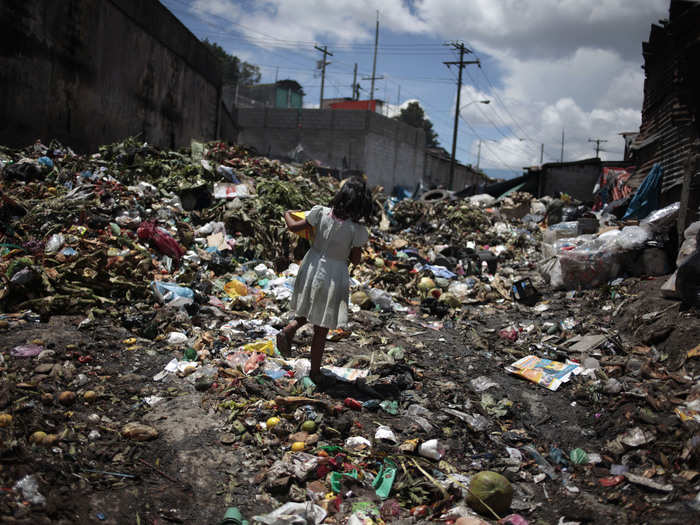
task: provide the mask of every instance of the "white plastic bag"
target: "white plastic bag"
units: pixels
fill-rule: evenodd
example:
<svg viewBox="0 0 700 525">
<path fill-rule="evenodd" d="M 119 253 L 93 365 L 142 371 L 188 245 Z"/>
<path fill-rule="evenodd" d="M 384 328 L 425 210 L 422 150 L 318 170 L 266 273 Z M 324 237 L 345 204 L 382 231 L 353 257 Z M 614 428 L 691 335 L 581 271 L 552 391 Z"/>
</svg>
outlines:
<svg viewBox="0 0 700 525">
<path fill-rule="evenodd" d="M 627 226 L 622 229 L 616 240 L 616 245 L 619 250 L 624 252 L 636 250 L 643 248 L 644 244 L 649 240 L 650 234 L 648 230 L 640 226 Z"/>
</svg>

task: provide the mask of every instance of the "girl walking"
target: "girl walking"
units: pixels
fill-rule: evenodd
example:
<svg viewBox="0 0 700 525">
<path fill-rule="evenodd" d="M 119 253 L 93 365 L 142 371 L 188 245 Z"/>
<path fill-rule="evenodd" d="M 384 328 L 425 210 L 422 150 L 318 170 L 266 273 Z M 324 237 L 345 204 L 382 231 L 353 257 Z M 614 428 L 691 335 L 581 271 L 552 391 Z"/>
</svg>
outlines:
<svg viewBox="0 0 700 525">
<path fill-rule="evenodd" d="M 277 334 L 277 347 L 284 357 L 289 357 L 291 343 L 297 330 L 309 321 L 314 327 L 311 349 L 311 379 L 318 384 L 322 379 L 320 368 L 328 330 L 345 325 L 348 317 L 349 281 L 348 261 L 356 265 L 361 261 L 361 249 L 368 239 L 368 231 L 361 222 L 370 218 L 372 210 L 372 196 L 364 181 L 359 178 L 352 178 L 346 182 L 332 200 L 330 207 L 314 206 L 302 220 L 295 219 L 289 210 L 285 214 L 285 220 L 289 230 L 296 233 L 312 226 L 314 230 L 311 247 L 304 257 L 296 277 L 290 307 L 296 318 Z"/>
</svg>

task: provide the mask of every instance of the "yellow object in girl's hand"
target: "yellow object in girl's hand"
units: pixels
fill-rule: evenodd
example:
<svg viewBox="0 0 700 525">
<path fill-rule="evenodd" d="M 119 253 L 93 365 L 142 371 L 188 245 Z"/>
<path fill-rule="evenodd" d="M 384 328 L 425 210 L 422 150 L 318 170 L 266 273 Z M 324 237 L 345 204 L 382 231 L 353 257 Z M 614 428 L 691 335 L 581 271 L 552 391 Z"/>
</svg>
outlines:
<svg viewBox="0 0 700 525">
<path fill-rule="evenodd" d="M 308 227 L 298 232 L 295 232 L 295 234 L 302 238 L 310 241 L 314 236 L 314 232 L 313 227 L 309 226 Z M 303 211 L 294 211 L 290 213 L 292 217 L 297 220 L 304 220 L 306 213 Z"/>
</svg>

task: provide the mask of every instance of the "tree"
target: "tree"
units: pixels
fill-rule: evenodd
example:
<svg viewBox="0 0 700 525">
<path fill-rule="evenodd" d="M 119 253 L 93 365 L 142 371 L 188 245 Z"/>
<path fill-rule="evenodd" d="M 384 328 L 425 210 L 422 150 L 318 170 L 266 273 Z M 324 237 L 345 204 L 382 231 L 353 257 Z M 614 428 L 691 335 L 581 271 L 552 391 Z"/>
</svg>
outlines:
<svg viewBox="0 0 700 525">
<path fill-rule="evenodd" d="M 222 67 L 222 81 L 223 85 L 234 85 L 240 81 L 240 86 L 249 86 L 259 82 L 261 75 L 259 67 L 240 60 L 235 56 L 228 53 L 219 45 L 205 38 L 203 42 L 220 62 Z"/>
<path fill-rule="evenodd" d="M 433 129 L 433 125 L 430 119 L 425 118 L 425 112 L 418 102 L 409 102 L 408 107 L 401 109 L 400 115 L 393 117 L 411 126 L 421 128 L 425 131 L 426 147 L 438 147 L 439 143 L 437 139 L 438 135 Z"/>
</svg>

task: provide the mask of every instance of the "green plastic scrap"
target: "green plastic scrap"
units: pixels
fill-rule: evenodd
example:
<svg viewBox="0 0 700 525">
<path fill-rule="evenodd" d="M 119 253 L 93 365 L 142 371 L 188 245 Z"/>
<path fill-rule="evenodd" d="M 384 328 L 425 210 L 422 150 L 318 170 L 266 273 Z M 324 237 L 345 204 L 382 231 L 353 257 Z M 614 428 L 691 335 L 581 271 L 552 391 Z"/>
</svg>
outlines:
<svg viewBox="0 0 700 525">
<path fill-rule="evenodd" d="M 347 473 L 336 472 L 332 472 L 330 476 L 330 484 L 332 489 L 334 493 L 340 493 L 341 487 L 341 482 L 343 477 L 350 477 L 354 479 L 358 479 L 359 472 L 354 468 L 351 472 Z"/>
<path fill-rule="evenodd" d="M 363 516 L 367 518 L 380 518 L 380 512 L 375 503 L 366 501 L 360 501 L 358 502 L 353 502 L 351 507 L 351 511 L 353 514 L 358 513 Z"/>
<path fill-rule="evenodd" d="M 398 413 L 398 403 L 397 401 L 393 401 L 385 400 L 380 403 L 380 407 L 386 412 L 392 415 L 397 415 Z"/>
<path fill-rule="evenodd" d="M 383 500 L 388 498 L 393 486 L 397 471 L 397 466 L 392 460 L 385 460 L 376 477 L 373 483 L 373 487 L 377 496 Z"/>
<path fill-rule="evenodd" d="M 590 461 L 587 454 L 582 448 L 575 448 L 570 453 L 570 460 L 575 464 L 586 464 Z"/>
<path fill-rule="evenodd" d="M 325 445 L 327 446 L 322 446 L 317 449 L 318 450 L 322 450 L 328 453 L 329 455 L 334 454 L 341 452 L 344 452 L 344 448 L 337 446 Z"/>
</svg>

